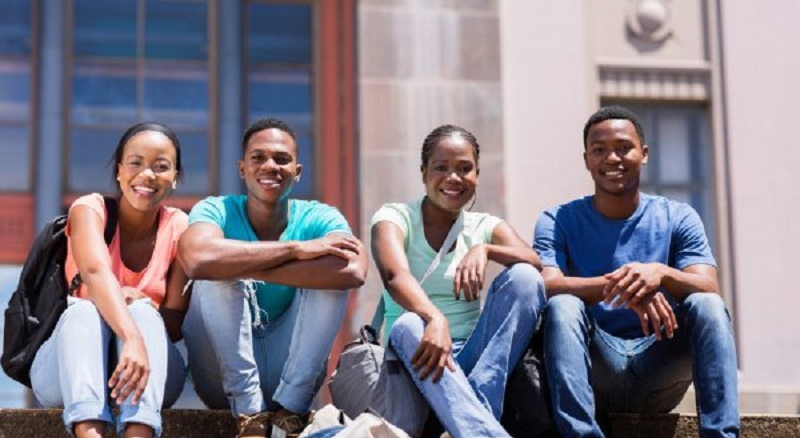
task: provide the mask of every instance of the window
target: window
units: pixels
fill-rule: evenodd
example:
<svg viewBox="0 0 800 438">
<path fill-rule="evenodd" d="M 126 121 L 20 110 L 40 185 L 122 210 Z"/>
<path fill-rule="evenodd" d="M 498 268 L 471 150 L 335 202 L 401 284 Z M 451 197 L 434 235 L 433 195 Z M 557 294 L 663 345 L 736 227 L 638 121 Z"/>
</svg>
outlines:
<svg viewBox="0 0 800 438">
<path fill-rule="evenodd" d="M 33 209 L 31 192 L 32 186 L 32 143 L 31 139 L 32 125 L 32 86 L 33 76 L 31 70 L 33 50 L 32 30 L 33 12 L 30 0 L 0 0 L 0 83 L 0 150 L 5 158 L 0 163 L 0 203 L 3 207 L 0 216 L 0 303 L 7 303 L 19 277 L 21 266 L 17 265 L 26 255 L 33 229 Z M 0 373 L 0 407 L 11 408 L 25 408 L 25 388 L 7 377 L 4 373 Z M 4 321 L 0 319 L 0 334 L 2 334 Z"/>
<path fill-rule="evenodd" d="M 315 148 L 313 143 L 314 119 L 312 83 L 313 79 L 312 26 L 312 4 L 276 4 L 252 2 L 247 7 L 247 65 L 246 76 L 247 84 L 246 103 L 248 123 L 264 117 L 275 117 L 286 121 L 295 131 L 297 138 L 299 161 L 304 165 L 303 176 L 293 190 L 293 196 L 305 198 L 314 196 Z"/>
<path fill-rule="evenodd" d="M 690 204 L 699 214 L 706 228 L 706 232 L 713 249 L 715 245 L 715 220 L 712 164 L 708 113 L 705 107 L 699 106 L 662 104 L 664 105 L 626 105 L 642 118 L 649 151 L 648 164 L 643 168 L 641 191 L 657 194 Z"/>
<path fill-rule="evenodd" d="M 115 186 L 108 163 L 124 129 L 141 120 L 155 120 L 173 127 L 181 141 L 185 177 L 168 203 L 187 209 L 200 197 L 218 193 L 223 177 L 228 188 L 240 183 L 236 171 L 224 176 L 221 168 L 236 168 L 231 156 L 240 157 L 239 137 L 247 123 L 268 115 L 286 120 L 296 130 L 304 175 L 292 195 L 303 198 L 316 198 L 340 208 L 358 234 L 358 213 L 355 122 L 355 33 L 356 1 L 350 0 L 72 0 L 62 3 L 25 0 L 0 0 L 0 148 L 8 159 L 0 162 L 0 284 L 16 282 L 20 266 L 2 266 L 23 261 L 34 235 L 34 207 L 57 211 L 77 196 L 91 191 L 112 192 Z M 34 167 L 37 147 L 46 154 L 55 151 L 63 162 L 63 181 L 58 185 Z M 0 377 L 0 407 L 18 407 L 25 404 L 20 386 Z M 44 47 L 40 24 L 54 19 L 61 19 L 58 36 L 63 32 L 65 43 Z M 58 96 L 64 96 L 62 108 L 37 108 L 41 81 Z M 51 121 L 53 113 L 64 114 L 61 136 L 45 136 L 35 130 L 44 122 Z M 42 58 L 57 65 L 64 75 L 42 75 Z M 226 105 L 237 114 L 218 114 L 223 91 Z M 52 196 L 34 198 L 33 189 Z"/>
<path fill-rule="evenodd" d="M 75 194 L 96 191 L 110 191 L 113 187 L 110 169 L 106 166 L 124 129 L 138 121 L 149 120 L 165 123 L 176 131 L 181 143 L 185 173 L 177 194 L 192 195 L 206 194 L 211 190 L 209 163 L 209 122 L 208 4 L 201 0 L 128 0 L 111 2 L 103 0 L 75 0 L 73 9 L 72 48 L 72 63 L 69 112 L 69 153 L 66 190 Z"/>
<path fill-rule="evenodd" d="M 31 48 L 32 44 L 31 35 L 31 2 L 27 0 L 0 0 L 0 76 L 0 148 L 6 157 L 13 157 L 13 159 L 0 160 L 0 190 L 7 192 L 28 192 L 31 188 L 31 143 L 30 139 L 31 127 Z"/>
</svg>

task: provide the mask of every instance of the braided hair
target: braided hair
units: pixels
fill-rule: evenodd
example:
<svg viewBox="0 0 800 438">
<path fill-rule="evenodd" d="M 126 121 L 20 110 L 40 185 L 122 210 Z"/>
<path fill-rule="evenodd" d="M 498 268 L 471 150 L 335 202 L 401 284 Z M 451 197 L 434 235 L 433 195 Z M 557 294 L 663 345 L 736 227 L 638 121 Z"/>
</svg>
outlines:
<svg viewBox="0 0 800 438">
<path fill-rule="evenodd" d="M 468 142 L 472 147 L 475 159 L 477 165 L 479 161 L 480 150 L 480 146 L 476 138 L 472 133 L 461 127 L 449 124 L 445 124 L 436 128 L 427 135 L 423 143 L 421 151 L 421 166 L 425 168 L 435 146 L 439 144 L 442 140 L 451 136 L 459 136 Z"/>
</svg>

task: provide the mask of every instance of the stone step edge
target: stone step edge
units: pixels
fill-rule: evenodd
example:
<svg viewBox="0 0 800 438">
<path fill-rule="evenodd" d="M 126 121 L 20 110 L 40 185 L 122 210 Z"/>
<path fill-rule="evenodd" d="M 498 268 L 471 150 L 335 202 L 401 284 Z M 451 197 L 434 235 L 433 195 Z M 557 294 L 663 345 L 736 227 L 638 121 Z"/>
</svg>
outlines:
<svg viewBox="0 0 800 438">
<path fill-rule="evenodd" d="M 697 436 L 697 416 L 693 414 L 668 413 L 664 414 L 640 414 L 623 413 L 611 415 L 611 425 L 614 436 L 652 438 L 669 437 L 680 438 Z M 186 409 L 167 409 L 162 412 L 164 429 L 163 438 L 205 438 L 234 436 L 235 421 L 228 410 Z M 0 438 L 24 436 L 49 436 L 49 438 L 67 437 L 61 418 L 62 409 L 0 409 Z M 741 416 L 743 438 L 778 437 L 800 437 L 800 415 L 747 414 Z M 110 430 L 104 436 L 114 436 Z"/>
</svg>

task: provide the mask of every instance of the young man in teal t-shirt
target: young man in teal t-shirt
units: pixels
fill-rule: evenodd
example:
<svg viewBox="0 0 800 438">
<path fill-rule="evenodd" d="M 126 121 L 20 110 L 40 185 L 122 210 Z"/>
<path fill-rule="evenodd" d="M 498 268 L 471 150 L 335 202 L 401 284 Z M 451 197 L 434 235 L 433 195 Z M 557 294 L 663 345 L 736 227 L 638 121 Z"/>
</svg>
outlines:
<svg viewBox="0 0 800 438">
<path fill-rule="evenodd" d="M 337 209 L 319 202 L 290 199 L 291 188 L 301 175 L 302 165 L 297 162 L 296 135 L 286 123 L 275 119 L 262 119 L 247 128 L 243 138 L 244 155 L 239 164 L 240 175 L 246 186 L 247 194 L 207 198 L 192 208 L 188 227 L 179 244 L 179 258 L 188 275 L 195 280 L 190 307 L 183 327 L 193 379 L 198 395 L 210 408 L 230 408 L 239 421 L 239 437 L 269 437 L 270 428 L 292 433 L 304 427 L 312 400 L 325 378 L 325 363 L 344 315 L 348 289 L 361 286 L 366 275 L 367 265 L 365 250 Z"/>
</svg>

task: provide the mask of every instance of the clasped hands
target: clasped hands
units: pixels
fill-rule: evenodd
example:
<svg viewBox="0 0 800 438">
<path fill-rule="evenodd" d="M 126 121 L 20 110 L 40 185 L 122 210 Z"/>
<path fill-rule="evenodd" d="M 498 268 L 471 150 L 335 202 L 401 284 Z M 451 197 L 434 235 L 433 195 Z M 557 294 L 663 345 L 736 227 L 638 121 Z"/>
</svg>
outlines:
<svg viewBox="0 0 800 438">
<path fill-rule="evenodd" d="M 644 334 L 649 336 L 651 327 L 658 341 L 662 339 L 662 325 L 667 338 L 672 338 L 675 331 L 678 327 L 674 312 L 669 302 L 663 292 L 659 290 L 664 276 L 663 270 L 664 266 L 658 263 L 628 263 L 612 272 L 605 275 L 607 283 L 603 290 L 603 300 L 615 308 L 626 306 L 635 312 L 639 318 Z"/>
</svg>

